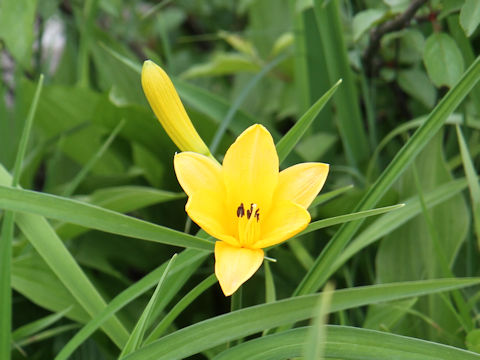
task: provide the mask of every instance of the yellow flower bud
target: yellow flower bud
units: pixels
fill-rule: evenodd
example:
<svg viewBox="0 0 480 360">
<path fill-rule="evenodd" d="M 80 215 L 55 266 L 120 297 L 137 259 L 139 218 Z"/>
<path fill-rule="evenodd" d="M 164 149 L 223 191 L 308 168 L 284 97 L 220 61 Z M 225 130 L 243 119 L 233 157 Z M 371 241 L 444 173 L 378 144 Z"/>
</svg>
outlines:
<svg viewBox="0 0 480 360">
<path fill-rule="evenodd" d="M 197 132 L 188 116 L 182 103 L 170 79 L 163 69 L 150 60 L 144 62 L 141 76 L 142 86 L 147 99 L 153 111 L 168 135 L 181 151 L 191 151 L 210 156 L 210 151 Z"/>
</svg>

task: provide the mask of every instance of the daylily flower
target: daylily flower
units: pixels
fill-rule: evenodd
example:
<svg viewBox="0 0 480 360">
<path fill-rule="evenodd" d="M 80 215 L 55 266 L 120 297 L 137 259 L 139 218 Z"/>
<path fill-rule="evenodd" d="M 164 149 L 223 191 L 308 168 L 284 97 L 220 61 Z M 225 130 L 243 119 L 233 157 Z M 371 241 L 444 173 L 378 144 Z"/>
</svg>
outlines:
<svg viewBox="0 0 480 360">
<path fill-rule="evenodd" d="M 194 152 L 184 152 L 176 154 L 174 160 L 175 171 L 180 184 L 189 197 L 186 207 L 186 211 L 192 220 L 218 241 L 215 244 L 215 272 L 225 296 L 232 294 L 257 271 L 264 259 L 263 249 L 280 243 L 300 232 L 309 224 L 311 218 L 307 208 L 320 191 L 326 179 L 330 165 L 321 163 L 304 163 L 293 166 L 279 172 L 279 160 L 273 140 L 267 129 L 257 124 L 246 129 L 229 148 L 221 165 L 211 158 Z"/>
<path fill-rule="evenodd" d="M 148 59 L 143 63 L 141 78 L 143 89 L 148 101 L 156 116 L 167 133 L 172 140 L 178 147 L 181 151 L 194 151 L 209 156 L 211 156 L 208 148 L 196 131 L 170 79 L 163 69 Z"/>
</svg>

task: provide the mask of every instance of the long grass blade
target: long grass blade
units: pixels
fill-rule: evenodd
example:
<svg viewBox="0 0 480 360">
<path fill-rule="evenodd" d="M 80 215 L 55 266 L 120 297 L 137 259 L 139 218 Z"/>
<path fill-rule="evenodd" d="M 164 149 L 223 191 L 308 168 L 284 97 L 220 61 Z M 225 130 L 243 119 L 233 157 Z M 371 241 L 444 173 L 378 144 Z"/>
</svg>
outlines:
<svg viewBox="0 0 480 360">
<path fill-rule="evenodd" d="M 306 295 L 246 308 L 200 322 L 177 331 L 162 338 L 136 351 L 125 358 L 129 360 L 165 360 L 185 358 L 202 351 L 238 338 L 244 337 L 269 328 L 292 323 L 310 318 L 314 315 L 315 308 L 323 294 Z M 334 312 L 378 302 L 395 300 L 456 289 L 480 283 L 480 279 L 457 279 L 449 279 L 431 280 L 368 286 L 350 289 L 338 290 L 334 292 L 331 303 L 330 312 Z"/>
<path fill-rule="evenodd" d="M 196 237 L 119 213 L 75 200 L 37 192 L 0 186 L 0 208 L 32 213 L 59 220 L 84 226 L 90 228 L 130 237 L 179 246 L 195 248 L 202 250 L 213 250 L 213 242 Z M 1 171 L 0 167 L 0 184 L 1 182 Z"/>
<path fill-rule="evenodd" d="M 148 324 L 152 322 L 152 317 L 153 309 L 158 301 L 158 298 L 166 277 L 175 261 L 177 255 L 175 253 L 168 263 L 162 275 L 152 296 L 139 319 L 132 332 L 130 336 L 119 357 L 122 358 L 131 353 L 139 348 L 143 340 Z"/>
<path fill-rule="evenodd" d="M 464 167 L 469 189 L 472 206 L 474 225 L 475 232 L 477 237 L 477 242 L 480 247 L 480 186 L 475 168 L 462 132 L 460 127 L 457 125 L 456 129 L 457 131 L 457 136 L 460 148 L 461 155 Z"/>
<path fill-rule="evenodd" d="M 14 232 L 14 213 L 7 211 L 3 220 L 0 238 L 0 339 L 0 359 L 10 359 L 10 349 L 12 325 L 11 277 L 12 243 Z M 35 114 L 43 85 L 43 75 L 40 76 L 33 99 L 25 123 L 20 140 L 17 154 L 14 165 L 13 175 L 8 184 L 15 188 L 19 183 L 22 165 L 25 155 Z"/>
<path fill-rule="evenodd" d="M 342 82 L 342 80 L 338 80 L 329 90 L 314 103 L 287 133 L 282 138 L 276 145 L 277 151 L 279 158 L 279 162 L 282 163 L 311 125 L 314 120 L 329 100 L 335 93 Z"/>
<path fill-rule="evenodd" d="M 252 78 L 249 82 L 242 90 L 242 91 L 233 103 L 224 119 L 221 123 L 214 136 L 210 145 L 210 150 L 212 154 L 215 154 L 221 140 L 227 129 L 230 125 L 236 113 L 249 94 L 255 86 L 263 77 L 280 63 L 287 58 L 287 54 L 282 54 L 263 67 L 261 71 Z"/>
<path fill-rule="evenodd" d="M 327 325 L 328 339 L 321 341 L 325 347 L 325 356 L 329 358 L 349 360 L 381 360 L 390 359 L 413 360 L 480 360 L 479 354 L 445 345 L 409 337 L 366 329 L 334 325 Z M 277 334 L 252 340 L 220 353 L 214 360 L 283 360 L 300 357 L 304 355 L 303 349 L 307 340 L 308 332 L 312 330 L 306 326 Z"/>
<path fill-rule="evenodd" d="M 401 149 L 358 204 L 355 211 L 367 210 L 373 207 L 406 169 L 420 152 L 440 129 L 447 118 L 465 98 L 473 87 L 480 79 L 480 56 L 467 70 L 459 81 L 444 97 L 431 113 L 425 123 L 421 126 Z M 295 295 L 311 293 L 319 289 L 332 273 L 332 266 L 344 248 L 352 238 L 364 221 L 360 220 L 347 223 L 342 226 L 319 256 L 311 269 L 294 292 Z"/>
<path fill-rule="evenodd" d="M 165 271 L 167 263 L 165 263 L 120 293 L 106 306 L 104 310 L 86 324 L 62 349 L 55 358 L 55 360 L 67 360 L 75 350 L 92 334 L 117 312 L 132 301 L 150 289 L 156 284 L 158 279 Z M 177 274 L 189 266 L 198 266 L 204 260 L 208 253 L 196 250 L 187 249 L 178 256 L 174 267 L 170 272 L 170 276 Z"/>
</svg>

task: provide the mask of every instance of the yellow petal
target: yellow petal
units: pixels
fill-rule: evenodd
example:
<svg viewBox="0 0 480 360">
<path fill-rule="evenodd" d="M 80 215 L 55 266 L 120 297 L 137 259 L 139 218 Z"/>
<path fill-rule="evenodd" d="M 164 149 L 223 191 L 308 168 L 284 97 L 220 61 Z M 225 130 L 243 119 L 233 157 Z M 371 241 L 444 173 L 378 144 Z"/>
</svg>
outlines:
<svg viewBox="0 0 480 360">
<path fill-rule="evenodd" d="M 175 155 L 174 160 L 174 166 L 178 181 L 187 195 L 191 196 L 195 192 L 204 190 L 211 191 L 216 191 L 222 193 L 225 197 L 225 188 L 223 180 L 223 176 L 221 167 L 217 162 L 206 156 L 192 152 L 183 152 Z"/>
<path fill-rule="evenodd" d="M 215 243 L 215 272 L 225 296 L 230 296 L 246 281 L 256 272 L 263 262 L 264 254 L 263 250 L 259 249 L 251 249 L 235 247 L 220 241 Z"/>
<path fill-rule="evenodd" d="M 279 181 L 274 195 L 276 200 L 289 200 L 305 208 L 309 207 L 311 203 L 318 194 L 325 183 L 329 170 L 329 165 L 322 163 L 302 163 L 290 167 L 280 172 L 279 177 Z"/>
<path fill-rule="evenodd" d="M 248 208 L 251 203 L 257 204 L 260 214 L 268 212 L 272 199 L 273 193 L 278 181 L 279 160 L 273 140 L 267 129 L 260 125 L 256 124 L 245 130 L 237 139 L 227 151 L 223 163 L 223 168 L 229 212 L 234 216 L 239 205 L 242 203 Z"/>
<path fill-rule="evenodd" d="M 209 150 L 195 129 L 189 118 L 179 97 L 168 75 L 156 64 L 149 60 L 144 62 L 141 77 L 143 90 L 152 109 L 158 119 L 169 136 L 181 151 L 192 151 L 206 155 L 210 155 Z"/>
<path fill-rule="evenodd" d="M 310 215 L 307 210 L 303 207 L 290 201 L 282 201 L 273 203 L 271 210 L 267 216 L 262 222 L 260 240 L 254 243 L 252 247 L 256 249 L 268 247 L 282 242 L 305 229 L 311 219 Z"/>
<path fill-rule="evenodd" d="M 217 239 L 222 240 L 234 246 L 239 246 L 238 240 L 234 237 L 229 219 L 226 215 L 225 206 L 225 198 L 221 191 L 217 191 L 203 190 L 204 191 L 195 192 L 190 196 L 185 208 L 186 211 L 193 221 L 209 234 Z"/>
</svg>

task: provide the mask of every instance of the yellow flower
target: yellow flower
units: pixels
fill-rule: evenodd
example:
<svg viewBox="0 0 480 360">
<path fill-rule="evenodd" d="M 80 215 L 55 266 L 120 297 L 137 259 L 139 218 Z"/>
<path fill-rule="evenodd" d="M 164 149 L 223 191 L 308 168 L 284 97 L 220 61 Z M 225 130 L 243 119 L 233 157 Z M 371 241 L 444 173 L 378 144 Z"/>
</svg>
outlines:
<svg viewBox="0 0 480 360">
<path fill-rule="evenodd" d="M 311 219 L 307 209 L 324 184 L 329 170 L 329 165 L 321 163 L 304 163 L 293 166 L 279 172 L 279 160 L 273 140 L 269 132 L 262 126 L 257 124 L 246 129 L 231 146 L 226 153 L 222 166 L 207 156 L 191 152 L 183 152 L 176 155 L 174 161 L 175 171 L 180 184 L 189 197 L 186 207 L 186 211 L 194 222 L 219 241 L 215 245 L 215 272 L 225 296 L 232 294 L 255 273 L 262 263 L 264 256 L 263 249 L 284 241 L 301 231 L 307 226 Z"/>
<path fill-rule="evenodd" d="M 141 77 L 142 85 L 143 89 L 148 101 L 156 116 L 167 133 L 172 140 L 178 147 L 181 151 L 192 151 L 206 155 L 211 156 L 208 148 L 199 135 L 191 122 L 179 97 L 168 75 L 157 65 L 148 59 L 143 65 Z"/>
</svg>

